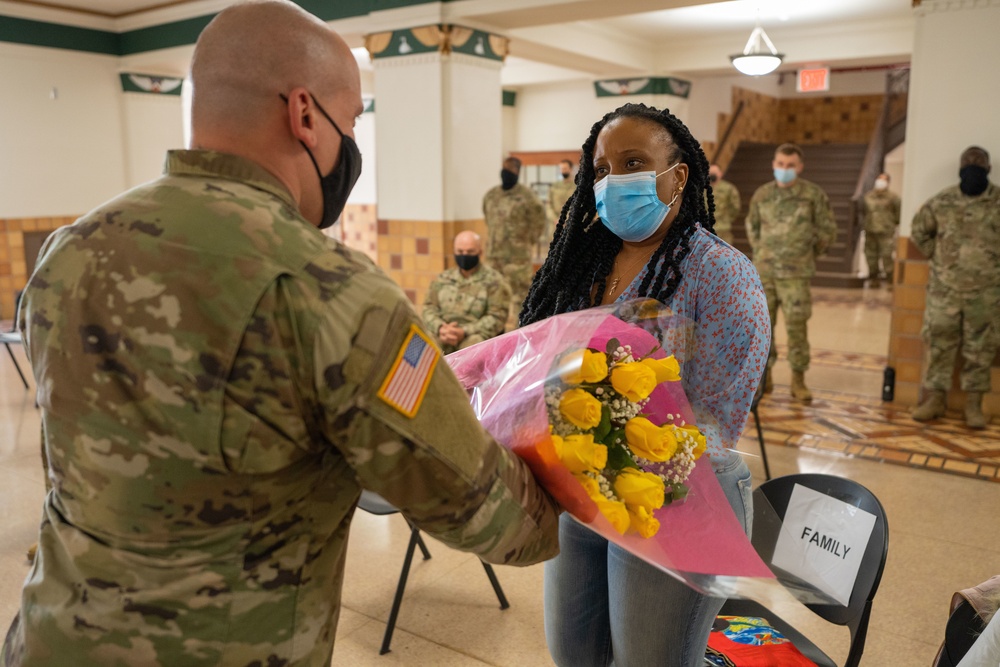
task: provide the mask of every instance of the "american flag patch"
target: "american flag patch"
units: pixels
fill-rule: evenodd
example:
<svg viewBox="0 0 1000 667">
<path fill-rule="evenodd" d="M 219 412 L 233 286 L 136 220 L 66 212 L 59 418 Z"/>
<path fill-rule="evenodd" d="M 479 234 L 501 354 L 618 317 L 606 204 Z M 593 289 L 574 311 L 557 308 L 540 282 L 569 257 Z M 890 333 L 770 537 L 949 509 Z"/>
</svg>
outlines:
<svg viewBox="0 0 1000 667">
<path fill-rule="evenodd" d="M 440 357 L 438 349 L 423 333 L 416 325 L 411 325 L 407 336 L 404 340 L 394 364 L 376 395 L 408 418 L 416 415 L 432 376 L 435 367 Z"/>
</svg>

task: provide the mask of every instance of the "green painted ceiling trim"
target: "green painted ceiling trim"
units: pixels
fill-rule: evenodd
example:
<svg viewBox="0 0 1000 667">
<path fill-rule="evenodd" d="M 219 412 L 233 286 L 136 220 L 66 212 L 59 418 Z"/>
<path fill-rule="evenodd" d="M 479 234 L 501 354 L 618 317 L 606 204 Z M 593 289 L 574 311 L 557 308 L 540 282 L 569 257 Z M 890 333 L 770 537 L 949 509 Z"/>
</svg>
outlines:
<svg viewBox="0 0 1000 667">
<path fill-rule="evenodd" d="M 43 47 L 67 49 L 86 52 L 111 55 L 120 55 L 119 35 L 112 32 L 5 16 L 0 16 L 0 41 Z"/>
<path fill-rule="evenodd" d="M 490 42 L 490 34 L 483 31 L 474 29 L 472 35 L 465 43 L 460 46 L 453 46 L 451 51 L 473 56 L 502 62 L 504 59 L 502 55 L 498 54 L 494 51 Z"/>
<path fill-rule="evenodd" d="M 128 55 L 161 49 L 194 44 L 201 31 L 215 15 L 211 14 L 119 33 L 0 15 L 0 41 L 112 55 Z M 438 0 L 295 0 L 298 5 L 325 21 L 330 21 L 367 15 L 372 12 L 434 3 Z M 457 0 L 439 0 L 443 2 L 452 2 Z"/>
<path fill-rule="evenodd" d="M 516 106 L 516 91 L 502 90 L 502 105 L 512 107 Z"/>
</svg>

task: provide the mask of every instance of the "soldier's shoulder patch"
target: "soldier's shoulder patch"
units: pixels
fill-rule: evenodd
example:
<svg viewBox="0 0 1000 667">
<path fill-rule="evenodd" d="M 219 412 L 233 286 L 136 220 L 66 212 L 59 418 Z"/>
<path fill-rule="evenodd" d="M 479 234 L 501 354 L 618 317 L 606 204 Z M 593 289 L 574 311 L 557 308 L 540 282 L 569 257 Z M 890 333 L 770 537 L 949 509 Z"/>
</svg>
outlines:
<svg viewBox="0 0 1000 667">
<path fill-rule="evenodd" d="M 440 352 L 434 344 L 415 324 L 411 324 L 390 370 L 377 393 L 378 397 L 398 411 L 408 417 L 414 417 L 417 413 L 440 357 Z"/>
</svg>

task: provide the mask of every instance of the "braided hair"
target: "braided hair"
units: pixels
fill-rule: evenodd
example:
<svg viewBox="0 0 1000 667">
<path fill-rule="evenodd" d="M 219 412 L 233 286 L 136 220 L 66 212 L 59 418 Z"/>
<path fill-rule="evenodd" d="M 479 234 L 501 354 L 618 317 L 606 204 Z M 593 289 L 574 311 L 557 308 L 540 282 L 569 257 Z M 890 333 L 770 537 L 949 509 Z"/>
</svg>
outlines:
<svg viewBox="0 0 1000 667">
<path fill-rule="evenodd" d="M 622 240 L 598 221 L 593 187 L 595 180 L 593 157 L 598 135 L 609 122 L 624 117 L 645 119 L 661 125 L 673 139 L 671 162 L 680 161 L 688 166 L 688 178 L 684 188 L 681 207 L 662 242 L 649 259 L 638 293 L 664 302 L 673 295 L 681 279 L 680 264 L 690 251 L 690 238 L 699 222 L 707 231 L 714 231 L 714 197 L 709 179 L 709 165 L 703 151 L 686 126 L 666 109 L 660 110 L 641 104 L 626 104 L 595 123 L 588 138 L 582 147 L 579 170 L 575 180 L 576 190 L 562 209 L 545 262 L 535 276 L 519 317 L 519 325 L 526 325 L 556 314 L 587 308 L 599 303 L 615 259 L 623 244 Z M 666 258 L 655 272 L 647 269 L 656 266 Z"/>
</svg>

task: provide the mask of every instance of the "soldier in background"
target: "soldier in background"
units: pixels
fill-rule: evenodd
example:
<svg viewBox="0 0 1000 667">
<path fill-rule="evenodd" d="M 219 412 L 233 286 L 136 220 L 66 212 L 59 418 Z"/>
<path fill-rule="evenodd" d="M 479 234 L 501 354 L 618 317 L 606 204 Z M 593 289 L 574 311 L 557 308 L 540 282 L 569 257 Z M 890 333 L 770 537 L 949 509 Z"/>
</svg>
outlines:
<svg viewBox="0 0 1000 667">
<path fill-rule="evenodd" d="M 862 201 L 862 208 L 865 236 L 865 255 L 868 268 L 870 287 L 880 287 L 881 280 L 890 279 L 893 265 L 892 261 L 894 237 L 900 221 L 900 198 L 888 189 L 890 178 L 887 173 L 881 173 L 875 181 L 874 189 L 865 194 Z"/>
<path fill-rule="evenodd" d="M 965 420 L 968 428 L 985 429 L 986 420 L 982 410 L 982 395 L 991 389 L 991 368 L 998 346 L 997 308 L 1000 301 L 1000 189 L 987 178 L 991 168 L 989 155 L 984 149 L 974 146 L 965 150 L 960 157 L 960 183 L 936 194 L 923 205 L 912 222 L 911 239 L 931 262 L 922 334 L 929 353 L 923 384 L 924 400 L 911 414 L 916 421 L 928 421 L 945 415 L 946 393 L 951 387 L 956 357 L 960 348 L 964 362 L 960 377 L 961 389 L 966 392 Z"/>
<path fill-rule="evenodd" d="M 545 225 L 545 211 L 539 199 L 529 187 L 518 183 L 521 164 L 519 159 L 511 157 L 504 160 L 501 175 L 501 185 L 492 187 L 483 198 L 483 211 L 488 231 L 487 262 L 504 276 L 510 288 L 513 310 L 516 315 L 525 299 L 533 277 L 532 252 L 536 242 Z"/>
<path fill-rule="evenodd" d="M 712 188 L 715 206 L 715 234 L 731 245 L 735 242 L 732 230 L 735 221 L 739 214 L 741 203 L 738 189 L 731 183 L 722 179 L 723 173 L 718 164 L 712 164 L 709 169 L 710 181 Z M 706 192 L 706 207 L 707 205 L 707 190 Z"/>
<path fill-rule="evenodd" d="M 812 396 L 803 379 L 810 362 L 807 323 L 812 313 L 810 281 L 815 272 L 815 260 L 835 238 L 837 230 L 833 212 L 827 196 L 820 187 L 799 177 L 804 167 L 802 149 L 793 144 L 783 144 L 777 148 L 772 164 L 774 181 L 761 186 L 752 196 L 746 221 L 746 230 L 753 253 L 753 262 L 759 273 L 765 290 L 772 327 L 772 338 L 765 379 L 765 392 L 773 390 L 772 369 L 777 357 L 773 332 L 779 306 L 784 315 L 788 340 L 788 357 L 792 372 L 791 394 L 799 402 L 811 402 Z"/>
<path fill-rule="evenodd" d="M 541 250 L 540 256 L 547 254 L 548 247 L 552 239 L 555 227 L 558 222 L 563 207 L 575 191 L 576 187 L 573 177 L 574 165 L 572 161 L 565 159 L 559 163 L 560 175 L 561 179 L 550 184 L 546 204 L 546 213 L 547 219 L 545 229 L 540 240 Z"/>
<path fill-rule="evenodd" d="M 228 6 L 201 33 L 192 59 L 192 150 L 170 151 L 164 177 L 128 191 L 49 237 L 22 300 L 21 324 L 36 380 L 53 487 L 43 506 L 38 555 L 23 588 L 21 604 L 0 654 L 2 665 L 329 665 L 333 651 L 351 519 L 362 487 L 379 492 L 424 531 L 490 562 L 527 565 L 557 554 L 557 510 L 523 464 L 483 431 L 466 396 L 400 289 L 366 258 L 320 233 L 337 219 L 362 168 L 351 122 L 363 111 L 358 67 L 348 45 L 323 22 L 286 0 L 265 0 Z"/>
<path fill-rule="evenodd" d="M 437 340 L 445 355 L 502 334 L 508 316 L 510 301 L 510 291 L 503 277 L 491 267 L 481 262 L 482 247 L 479 235 L 471 231 L 463 231 L 454 238 L 454 257 L 456 266 L 443 272 L 431 283 L 424 301 L 422 317 L 429 332 L 437 335 Z"/>
</svg>

